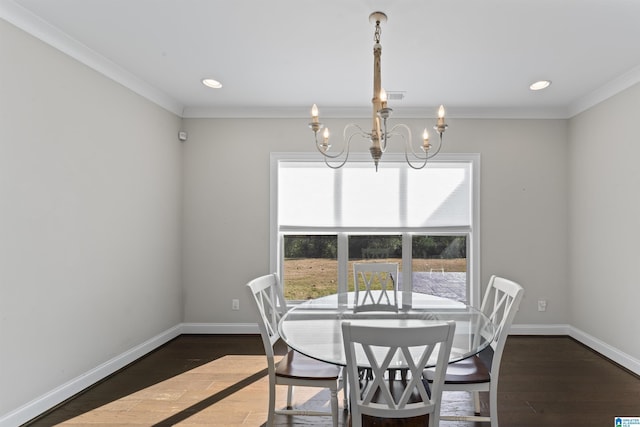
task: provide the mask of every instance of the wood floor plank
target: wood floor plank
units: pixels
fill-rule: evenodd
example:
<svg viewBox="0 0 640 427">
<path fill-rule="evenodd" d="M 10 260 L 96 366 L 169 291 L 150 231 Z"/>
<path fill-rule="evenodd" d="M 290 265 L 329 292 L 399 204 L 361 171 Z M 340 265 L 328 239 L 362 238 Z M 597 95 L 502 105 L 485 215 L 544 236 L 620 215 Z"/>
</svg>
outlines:
<svg viewBox="0 0 640 427">
<path fill-rule="evenodd" d="M 26 425 L 35 427 L 60 425 L 102 427 L 127 426 L 163 426 L 202 427 L 207 426 L 244 427 L 265 425 L 267 417 L 268 385 L 265 357 L 260 336 L 196 335 L 183 335 Z M 589 427 L 612 426 L 614 416 L 640 416 L 640 379 L 636 376 L 568 337 L 529 337 L 513 336 L 508 338 L 503 358 L 498 396 L 500 427 L 528 427 L 577 425 Z M 448 392 L 443 395 L 442 413 L 460 415 L 473 413 L 470 394 L 462 392 Z M 297 388 L 295 402 L 310 408 L 328 408 L 329 394 L 324 390 Z M 330 417 L 276 416 L 276 426 L 330 426 Z M 442 427 L 488 427 L 489 423 L 443 422 Z M 277 406 L 285 406 L 286 393 L 283 387 L 278 393 Z M 481 399 L 483 416 L 488 412 L 488 395 L 483 393 Z M 341 410 L 340 426 L 348 425 L 348 415 Z M 412 425 L 385 421 L 384 425 Z M 285 349 L 283 345 L 279 350 L 282 355 Z"/>
</svg>

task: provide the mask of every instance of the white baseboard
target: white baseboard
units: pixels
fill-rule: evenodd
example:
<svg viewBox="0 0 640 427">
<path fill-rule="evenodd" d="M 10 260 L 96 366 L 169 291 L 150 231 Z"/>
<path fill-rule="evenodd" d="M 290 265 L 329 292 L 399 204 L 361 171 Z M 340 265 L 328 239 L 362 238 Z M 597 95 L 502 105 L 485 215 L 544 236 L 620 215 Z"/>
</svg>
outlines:
<svg viewBox="0 0 640 427">
<path fill-rule="evenodd" d="M 13 427 L 18 426 L 36 417 L 117 371 L 181 334 L 181 325 L 177 325 L 134 347 L 81 375 L 63 384 L 16 409 L 0 417 L 0 427 Z"/>
<path fill-rule="evenodd" d="M 260 332 L 256 323 L 182 323 L 182 333 L 185 334 L 259 334 Z"/>
<path fill-rule="evenodd" d="M 570 325 L 565 324 L 537 325 L 513 324 L 510 330 L 510 335 L 567 335 L 634 373 L 640 376 L 640 361 L 632 356 Z"/>
<path fill-rule="evenodd" d="M 152 338 L 93 369 L 77 377 L 24 405 L 0 417 L 0 427 L 14 427 L 22 424 L 34 418 L 122 368 L 181 334 L 258 334 L 259 330 L 256 323 L 182 323 Z M 534 324 L 513 324 L 510 330 L 510 335 L 568 335 L 606 357 L 635 373 L 640 375 L 640 360 L 633 357 L 613 347 L 594 337 L 567 324 L 538 325 Z"/>
<path fill-rule="evenodd" d="M 513 324 L 509 332 L 510 335 L 569 335 L 570 325 L 566 324 Z"/>
<path fill-rule="evenodd" d="M 640 360 L 614 347 L 574 327 L 571 327 L 568 335 L 618 364 L 624 367 L 637 375 L 640 375 Z"/>
</svg>

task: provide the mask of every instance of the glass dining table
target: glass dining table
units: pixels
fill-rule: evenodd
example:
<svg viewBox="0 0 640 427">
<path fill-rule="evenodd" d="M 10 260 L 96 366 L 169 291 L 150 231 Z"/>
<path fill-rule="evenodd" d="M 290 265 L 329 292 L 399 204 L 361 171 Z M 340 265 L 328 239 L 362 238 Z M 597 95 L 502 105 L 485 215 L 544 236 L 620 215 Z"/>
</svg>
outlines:
<svg viewBox="0 0 640 427">
<path fill-rule="evenodd" d="M 494 337 L 495 331 L 493 323 L 479 310 L 463 303 L 436 296 L 419 293 L 410 293 L 410 305 L 402 303 L 402 292 L 398 296 L 400 309 L 396 312 L 362 312 L 354 313 L 354 293 L 335 294 L 303 302 L 292 307 L 281 319 L 278 326 L 280 336 L 289 347 L 312 358 L 337 365 L 346 365 L 341 326 L 344 321 L 364 325 L 408 328 L 453 320 L 456 324 L 455 334 L 449 361 L 450 363 L 470 357 L 486 348 Z M 356 358 L 360 366 L 367 367 L 366 357 L 362 354 Z M 395 363 L 399 367 L 404 363 L 398 359 Z"/>
</svg>

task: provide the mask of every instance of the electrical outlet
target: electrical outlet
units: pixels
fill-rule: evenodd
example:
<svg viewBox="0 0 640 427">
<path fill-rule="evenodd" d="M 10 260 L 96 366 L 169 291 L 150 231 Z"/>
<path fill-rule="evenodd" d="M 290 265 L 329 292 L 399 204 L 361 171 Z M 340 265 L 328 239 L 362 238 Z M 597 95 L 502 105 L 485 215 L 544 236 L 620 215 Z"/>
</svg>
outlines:
<svg viewBox="0 0 640 427">
<path fill-rule="evenodd" d="M 542 299 L 540 300 L 538 300 L 538 311 L 541 312 L 545 312 L 547 307 L 547 301 Z"/>
<path fill-rule="evenodd" d="M 239 306 L 239 300 L 237 299 L 232 299 L 232 310 L 236 310 L 236 311 L 240 309 Z"/>
</svg>

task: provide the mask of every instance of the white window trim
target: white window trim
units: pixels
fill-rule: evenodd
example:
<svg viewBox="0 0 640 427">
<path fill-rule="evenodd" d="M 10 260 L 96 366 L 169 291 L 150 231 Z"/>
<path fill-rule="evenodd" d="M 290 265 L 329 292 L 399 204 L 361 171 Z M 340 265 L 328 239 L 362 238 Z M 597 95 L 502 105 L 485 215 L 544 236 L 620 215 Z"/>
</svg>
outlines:
<svg viewBox="0 0 640 427">
<path fill-rule="evenodd" d="M 466 234 L 468 238 L 468 267 L 467 283 L 468 299 L 470 304 L 479 307 L 481 298 L 480 239 L 480 153 L 441 153 L 428 162 L 467 162 L 472 164 L 472 200 L 471 227 L 460 228 L 456 227 L 413 228 L 388 230 L 403 235 L 403 241 L 403 245 L 408 245 L 410 251 L 411 240 L 404 237 L 409 234 L 429 234 L 433 235 L 452 234 Z M 277 217 L 278 162 L 283 161 L 312 162 L 316 163 L 322 160 L 317 153 L 290 153 L 272 152 L 270 158 L 270 228 L 269 261 L 270 271 L 277 272 L 282 278 L 282 268 L 284 261 L 284 256 L 281 252 L 282 244 L 277 222 Z M 337 230 L 338 236 L 338 249 L 342 245 L 346 245 L 346 232 L 377 232 L 386 231 L 379 228 L 364 227 L 359 229 Z M 371 162 L 370 154 L 366 153 L 351 153 L 349 161 Z M 404 161 L 404 153 L 384 153 L 385 160 Z M 402 272 L 404 283 L 411 283 L 410 267 L 404 262 L 405 267 Z M 338 277 L 339 283 L 346 282 L 346 277 Z M 347 276 L 346 269 L 339 269 L 340 274 Z M 306 232 L 315 231 L 305 227 Z M 407 249 L 403 247 L 403 258 Z"/>
</svg>

